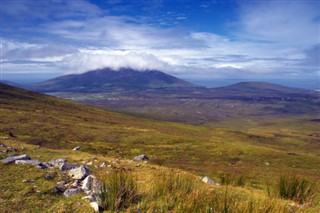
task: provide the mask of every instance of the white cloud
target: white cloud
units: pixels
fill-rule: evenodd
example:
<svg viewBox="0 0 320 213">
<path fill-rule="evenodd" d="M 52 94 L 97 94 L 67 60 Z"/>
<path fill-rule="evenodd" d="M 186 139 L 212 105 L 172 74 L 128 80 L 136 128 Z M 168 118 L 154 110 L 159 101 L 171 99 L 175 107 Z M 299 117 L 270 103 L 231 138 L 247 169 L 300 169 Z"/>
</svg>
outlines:
<svg viewBox="0 0 320 213">
<path fill-rule="evenodd" d="M 29 59 L 31 63 L 25 63 L 26 70 L 36 70 L 44 72 L 55 70 L 59 72 L 82 72 L 103 67 L 109 67 L 115 69 L 122 67 L 129 67 L 140 70 L 151 69 L 157 69 L 173 74 L 183 74 L 228 75 L 249 74 L 302 73 L 308 70 L 315 72 L 317 50 L 310 48 L 319 42 L 319 28 L 315 18 L 320 13 L 314 5 L 298 1 L 264 1 L 246 2 L 240 6 L 240 18 L 234 26 L 238 34 L 234 34 L 233 38 L 216 34 L 212 32 L 185 31 L 180 28 L 170 27 L 165 28 L 140 22 L 133 17 L 123 16 L 112 16 L 106 13 L 102 14 L 102 10 L 90 2 L 82 1 L 64 1 L 59 4 L 53 4 L 53 8 L 44 7 L 43 16 L 38 10 L 32 14 L 31 6 L 35 4 L 35 1 L 14 6 L 11 12 L 8 4 L 4 10 L 6 16 L 16 16 L 22 14 L 32 16 L 26 18 L 38 18 L 47 19 L 51 15 L 56 18 L 41 23 L 41 28 L 33 29 L 36 33 L 45 34 L 42 39 L 49 41 L 46 45 L 39 43 L 4 39 L 1 47 L 3 51 L 2 60 L 7 62 L 3 67 L 3 72 L 20 72 L 23 68 L 22 62 L 15 63 L 16 60 Z M 46 65 L 42 63 L 36 66 L 36 62 L 55 62 Z M 183 20 L 185 16 L 181 14 L 175 18 Z M 54 15 L 55 11 L 60 11 L 63 13 Z M 18 68 L 13 68 L 16 63 Z M 77 19 L 72 18 L 77 15 Z"/>
<path fill-rule="evenodd" d="M 153 55 L 146 53 L 142 53 L 123 51 L 104 51 L 84 50 L 80 53 L 76 54 L 66 57 L 60 62 L 58 64 L 59 67 L 75 72 L 79 73 L 87 71 L 104 67 L 113 68 L 111 69 L 117 70 L 120 68 L 127 67 L 143 71 L 148 69 L 165 70 L 170 66 L 166 63 L 160 60 Z"/>
<path fill-rule="evenodd" d="M 248 38 L 276 42 L 278 46 L 286 46 L 301 47 L 310 46 L 319 43 L 319 22 L 314 20 L 320 15 L 319 8 L 319 2 L 307 0 L 301 1 L 296 1 L 284 0 L 280 1 L 276 0 L 270 0 L 268 1 L 243 1 L 241 5 L 240 18 L 239 23 L 242 29 L 239 33 Z"/>
<path fill-rule="evenodd" d="M 1 58 L 2 61 L 18 60 L 22 60 L 26 59 L 31 60 L 52 61 L 56 61 L 63 58 L 65 55 L 72 54 L 78 52 L 78 50 L 70 45 L 52 44 L 39 44 L 23 42 L 20 42 L 12 40 L 2 39 L 1 46 L 2 53 Z"/>
</svg>

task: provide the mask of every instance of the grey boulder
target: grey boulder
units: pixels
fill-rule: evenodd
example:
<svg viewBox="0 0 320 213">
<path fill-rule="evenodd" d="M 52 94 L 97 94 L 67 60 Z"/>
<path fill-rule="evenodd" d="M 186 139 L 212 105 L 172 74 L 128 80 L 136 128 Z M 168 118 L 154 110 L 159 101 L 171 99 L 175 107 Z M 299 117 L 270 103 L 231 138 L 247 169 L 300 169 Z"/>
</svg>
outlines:
<svg viewBox="0 0 320 213">
<path fill-rule="evenodd" d="M 90 174 L 90 170 L 85 166 L 82 166 L 69 170 L 68 175 L 72 178 L 77 180 L 81 180 L 85 178 Z"/>
<path fill-rule="evenodd" d="M 88 175 L 83 181 L 82 183 L 82 187 L 81 188 L 85 191 L 92 191 L 94 193 L 99 193 L 101 188 L 101 184 L 99 180 L 96 177 L 92 175 Z"/>
<path fill-rule="evenodd" d="M 65 162 L 59 166 L 59 170 L 63 171 L 73 169 L 74 167 L 74 166 L 68 163 Z"/>
<path fill-rule="evenodd" d="M 5 164 L 9 164 L 13 163 L 17 160 L 31 160 L 31 159 L 28 155 L 24 154 L 25 155 L 14 156 L 6 158 L 7 159 L 0 160 L 1 163 Z"/>
<path fill-rule="evenodd" d="M 17 160 L 16 159 L 15 164 L 22 165 L 28 165 L 37 166 L 41 166 L 41 162 L 40 162 L 37 160 Z"/>
<path fill-rule="evenodd" d="M 135 156 L 133 159 L 133 160 L 140 161 L 146 161 L 150 159 L 145 155 L 142 154 L 142 155 Z"/>
<path fill-rule="evenodd" d="M 51 160 L 53 161 L 42 163 L 47 167 L 59 167 L 65 163 L 67 162 L 67 160 L 63 158 L 58 158 L 60 159 Z"/>
<path fill-rule="evenodd" d="M 79 146 L 77 146 L 72 149 L 75 151 L 81 150 L 79 149 L 82 147 Z"/>
<path fill-rule="evenodd" d="M 207 184 L 211 185 L 215 185 L 216 184 L 215 181 L 210 178 L 206 176 L 202 178 L 202 181 Z"/>
<path fill-rule="evenodd" d="M 81 192 L 81 189 L 77 188 L 73 188 L 65 190 L 63 194 L 64 194 L 65 197 L 70 197 L 75 195 Z"/>
</svg>

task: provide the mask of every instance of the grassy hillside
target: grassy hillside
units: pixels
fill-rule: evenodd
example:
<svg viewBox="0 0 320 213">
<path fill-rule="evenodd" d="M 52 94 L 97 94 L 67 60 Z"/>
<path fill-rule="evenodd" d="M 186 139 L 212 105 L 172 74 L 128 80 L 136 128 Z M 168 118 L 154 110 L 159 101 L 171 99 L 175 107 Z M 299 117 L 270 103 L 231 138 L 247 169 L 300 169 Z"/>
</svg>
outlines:
<svg viewBox="0 0 320 213">
<path fill-rule="evenodd" d="M 119 175 L 124 175 L 131 178 L 136 187 L 136 196 L 138 199 L 132 200 L 126 208 L 121 208 L 116 211 L 121 212 L 135 212 L 139 210 L 143 212 L 240 212 L 271 212 L 275 213 L 282 212 L 317 212 L 319 208 L 316 203 L 318 198 L 315 198 L 312 204 L 305 206 L 298 204 L 294 204 L 293 201 L 282 199 L 277 195 L 276 191 L 259 190 L 244 186 L 224 185 L 219 186 L 204 184 L 196 175 L 177 169 L 171 169 L 161 166 L 142 163 L 141 167 L 136 167 L 136 163 L 125 159 L 115 158 L 98 154 L 93 155 L 89 153 L 64 149 L 56 150 L 58 149 L 40 148 L 38 146 L 27 144 L 16 138 L 10 138 L 0 140 L 7 146 L 15 147 L 17 149 L 16 154 L 28 153 L 34 159 L 42 161 L 47 161 L 59 158 L 66 158 L 70 162 L 83 163 L 94 162 L 90 167 L 91 173 L 104 182 L 111 178 L 119 178 Z M 67 180 L 65 173 L 56 169 L 52 170 L 40 170 L 31 166 L 14 165 L 6 165 L 0 164 L 0 170 L 2 174 L 0 178 L 0 211 L 4 213 L 19 212 L 55 212 L 72 213 L 77 212 L 81 213 L 94 212 L 88 202 L 82 199 L 85 194 L 81 193 L 69 198 L 56 194 L 53 190 L 57 181 Z M 45 178 L 46 174 L 52 172 L 56 174 L 54 178 L 49 180 Z M 98 167 L 102 162 L 106 162 L 112 167 L 100 168 Z M 105 212 L 115 212 L 109 209 Z"/>
<path fill-rule="evenodd" d="M 81 153 L 85 156 L 107 158 L 130 158 L 139 154 L 147 154 L 151 159 L 150 164 L 186 170 L 195 175 L 207 175 L 220 182 L 226 181 L 236 185 L 240 178 L 247 192 L 254 193 L 260 191 L 266 192 L 268 185 L 273 187 L 281 174 L 292 174 L 305 176 L 315 181 L 320 181 L 320 149 L 319 134 L 316 122 L 310 124 L 308 119 L 302 117 L 293 121 L 298 123 L 293 123 L 290 119 L 281 123 L 256 127 L 247 132 L 231 131 L 210 127 L 201 127 L 165 122 L 161 122 L 129 116 L 79 104 L 56 98 L 31 92 L 0 84 L 0 131 L 1 137 L 12 136 L 8 139 L 0 139 L 5 143 L 12 143 L 19 146 L 40 146 L 39 155 L 44 158 L 53 158 L 61 154 L 72 158 L 70 151 L 76 144 L 81 146 Z M 15 196 L 14 194 L 4 196 L 0 199 L 10 203 Z M 3 178 L 10 179 L 14 172 L 6 174 Z M 6 171 L 7 167 L 0 166 L 0 171 Z M 55 154 L 46 154 L 49 149 Z M 38 152 L 32 148 L 30 152 L 34 153 Z M 240 195 L 243 190 L 239 189 Z M 6 156 L 2 154 L 0 158 Z"/>
</svg>

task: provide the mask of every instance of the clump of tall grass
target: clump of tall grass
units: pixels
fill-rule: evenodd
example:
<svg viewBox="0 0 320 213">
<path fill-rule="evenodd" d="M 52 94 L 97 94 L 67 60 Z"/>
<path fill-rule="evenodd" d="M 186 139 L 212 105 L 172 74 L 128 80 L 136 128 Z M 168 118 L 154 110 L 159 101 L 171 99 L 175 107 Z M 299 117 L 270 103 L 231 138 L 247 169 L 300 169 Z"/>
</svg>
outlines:
<svg viewBox="0 0 320 213">
<path fill-rule="evenodd" d="M 277 190 L 280 197 L 286 199 L 290 199 L 301 204 L 311 202 L 314 197 L 316 193 L 316 184 L 310 180 L 304 177 L 286 175 L 282 175 L 279 179 L 277 186 Z"/>
<path fill-rule="evenodd" d="M 283 212 L 284 206 L 279 204 L 277 201 L 267 198 L 266 200 L 255 199 L 251 201 L 247 197 L 235 192 L 235 187 L 227 185 L 211 189 L 198 178 L 184 173 L 177 174 L 169 173 L 157 173 L 151 183 L 150 188 L 146 192 L 138 206 L 143 212 L 174 212 L 178 213 L 193 212 L 201 213 L 204 212 L 208 213 L 223 212 L 241 213 L 244 212 Z"/>
<path fill-rule="evenodd" d="M 220 184 L 225 185 L 230 185 L 241 186 L 245 186 L 246 182 L 246 180 L 245 176 L 241 175 L 242 176 L 234 176 L 228 173 L 221 173 L 220 172 L 219 177 Z"/>
<path fill-rule="evenodd" d="M 122 172 L 117 173 L 112 173 L 108 175 L 102 187 L 101 192 L 99 196 L 100 201 L 100 205 L 106 210 L 116 211 L 128 208 L 132 204 L 138 201 L 138 197 L 139 199 L 137 188 L 137 184 L 133 177 L 130 173 Z"/>
</svg>

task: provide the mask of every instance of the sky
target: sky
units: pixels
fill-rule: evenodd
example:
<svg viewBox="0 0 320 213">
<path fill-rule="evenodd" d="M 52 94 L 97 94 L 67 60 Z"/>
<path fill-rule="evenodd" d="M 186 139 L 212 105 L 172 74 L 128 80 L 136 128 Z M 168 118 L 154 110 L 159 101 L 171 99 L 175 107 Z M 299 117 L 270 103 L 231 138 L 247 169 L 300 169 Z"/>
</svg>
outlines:
<svg viewBox="0 0 320 213">
<path fill-rule="evenodd" d="M 279 81 L 289 84 L 293 82 L 299 86 L 320 88 L 320 1 L 314 0 L 167 0 L 0 0 L 1 60 L 1 80 L 37 81 L 72 73 L 81 73 L 99 68 L 108 67 L 116 70 L 122 67 L 128 67 L 143 71 L 150 69 L 156 69 L 181 78 L 210 84 L 210 80 L 233 79 L 237 81 L 244 79 Z"/>
</svg>

